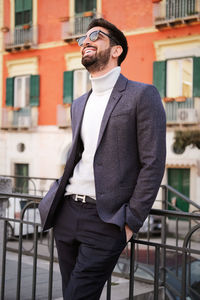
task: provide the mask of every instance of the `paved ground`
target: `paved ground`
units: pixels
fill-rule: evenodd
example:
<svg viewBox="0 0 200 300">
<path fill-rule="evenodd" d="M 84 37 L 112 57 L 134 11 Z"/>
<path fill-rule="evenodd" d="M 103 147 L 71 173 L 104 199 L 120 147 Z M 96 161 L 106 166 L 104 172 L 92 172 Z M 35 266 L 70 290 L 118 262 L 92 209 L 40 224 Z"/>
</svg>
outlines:
<svg viewBox="0 0 200 300">
<path fill-rule="evenodd" d="M 17 253 L 8 252 L 6 262 L 6 272 L 5 291 L 5 295 L 4 300 L 16 300 L 17 270 Z M 25 256 L 23 254 L 22 265 L 22 270 L 21 293 L 20 300 L 27 300 L 31 299 L 32 292 L 31 288 L 32 282 L 33 262 L 31 257 Z M 36 300 L 44 300 L 48 299 L 48 291 L 49 263 L 46 261 L 38 259 L 38 264 L 37 273 L 37 277 Z M 123 278 L 112 277 L 112 291 L 111 296 L 113 300 L 122 300 L 128 299 L 128 295 L 129 291 L 128 286 L 128 280 Z M 61 283 L 59 268 L 57 263 L 54 264 L 53 283 L 53 300 L 62 300 Z M 141 283 L 135 282 L 135 295 L 139 294 L 146 291 L 147 292 L 152 290 L 152 285 Z M 101 296 L 101 300 L 106 300 L 106 287 L 105 287 Z"/>
</svg>

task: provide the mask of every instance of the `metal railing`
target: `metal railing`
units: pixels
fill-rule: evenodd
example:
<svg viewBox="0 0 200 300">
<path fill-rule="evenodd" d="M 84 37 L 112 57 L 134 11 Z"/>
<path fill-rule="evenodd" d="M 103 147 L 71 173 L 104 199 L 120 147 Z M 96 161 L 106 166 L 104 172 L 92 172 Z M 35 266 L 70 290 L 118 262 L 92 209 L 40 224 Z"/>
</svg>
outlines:
<svg viewBox="0 0 200 300">
<path fill-rule="evenodd" d="M 89 23 L 94 19 L 101 16 L 95 11 L 90 11 L 92 12 L 86 12 L 82 14 L 77 14 L 76 16 L 72 17 L 69 18 L 69 20 L 62 22 L 62 31 L 61 36 L 62 34 L 62 39 L 66 41 L 77 38 L 86 33 Z"/>
<path fill-rule="evenodd" d="M 10 178 L 12 181 L 12 192 L 15 193 L 19 193 L 21 194 L 26 193 L 30 195 L 39 196 L 44 196 L 47 191 L 49 190 L 50 186 L 56 179 L 57 178 L 39 177 L 30 176 L 10 175 L 0 175 L 0 177 Z"/>
<path fill-rule="evenodd" d="M 187 295 L 199 295 L 193 281 L 193 265 L 200 260 L 200 250 L 198 246 L 199 237 L 194 236 L 199 234 L 200 224 L 200 206 L 183 195 L 168 185 L 162 187 L 162 209 L 152 209 L 150 213 L 150 217 L 160 217 L 162 224 L 160 232 L 161 236 L 155 237 L 151 235 L 151 223 L 145 235 L 139 233 L 136 238 L 132 239 L 123 252 L 118 262 L 114 271 L 114 275 L 121 276 L 129 279 L 129 288 L 126 292 L 130 300 L 133 299 L 135 283 L 139 281 L 143 282 L 147 281 L 151 283 L 152 291 L 147 293 L 152 293 L 154 299 L 162 299 L 163 295 L 172 295 L 185 300 Z M 49 267 L 45 283 L 48 288 L 47 294 L 49 299 L 53 299 L 54 292 L 53 285 L 53 279 L 55 263 L 57 260 L 57 255 L 53 242 L 53 235 L 51 231 L 45 236 L 41 231 L 39 220 L 28 219 L 26 214 L 28 210 L 36 210 L 41 197 L 26 194 L 12 193 L 13 194 L 0 193 L 0 196 L 26 201 L 26 205 L 22 209 L 20 219 L 5 217 L 1 217 L 0 220 L 4 223 L 3 254 L 2 265 L 1 300 L 4 300 L 7 292 L 6 287 L 8 288 L 6 276 L 7 272 L 7 253 L 12 250 L 17 253 L 16 299 L 20 299 L 23 291 L 22 286 L 22 273 L 24 256 L 30 255 L 33 259 L 32 264 L 32 281 L 29 289 L 31 294 L 30 299 L 37 299 L 38 259 L 48 260 Z M 168 201 L 168 191 L 172 192 L 179 197 L 190 204 L 190 210 L 193 213 L 185 213 L 181 211 Z M 9 239 L 8 234 L 9 224 L 17 224 L 20 234 Z M 33 226 L 32 239 L 28 238 L 23 231 L 24 226 Z M 111 300 L 112 290 L 112 277 L 107 284 L 107 300 Z M 170 222 L 175 221 L 173 238 L 169 235 L 168 228 Z M 169 205 L 173 206 L 174 210 L 172 211 L 167 210 Z M 183 232 L 180 231 L 184 223 Z M 26 248 L 31 244 L 32 246 L 28 249 Z"/>
<path fill-rule="evenodd" d="M 165 104 L 165 108 L 167 120 L 167 123 L 181 123 L 181 121 L 179 117 L 180 113 L 179 114 L 180 110 L 185 110 L 186 114 L 188 111 L 188 115 L 190 113 L 191 109 L 195 110 L 194 107 L 194 99 L 190 98 L 189 98 L 184 102 L 178 102 L 174 101 L 166 103 Z M 189 115 L 188 117 L 185 121 L 183 120 L 182 119 L 182 123 L 187 123 L 191 122 L 192 123 L 196 123 L 197 121 L 197 117 L 195 120 L 194 116 L 192 120 L 192 115 L 189 119 Z"/>
<path fill-rule="evenodd" d="M 17 27 L 16 26 L 14 30 L 8 31 L 6 34 L 5 32 L 4 45 L 6 51 L 19 50 L 22 48 L 27 49 L 37 46 L 38 38 L 38 28 L 37 26 L 25 25 L 23 26 Z"/>
<path fill-rule="evenodd" d="M 27 106 L 27 107 L 15 109 L 11 109 L 7 107 L 2 108 L 1 111 L 2 118 L 1 123 L 1 128 L 4 129 L 27 129 L 32 128 L 30 129 L 37 127 L 38 123 L 38 111 L 37 107 L 31 107 Z"/>
<path fill-rule="evenodd" d="M 154 4 L 154 20 L 156 27 L 168 26 L 172 26 L 176 24 L 188 23 L 194 21 L 196 21 L 200 19 L 200 1 L 198 0 L 164 0 Z"/>
</svg>

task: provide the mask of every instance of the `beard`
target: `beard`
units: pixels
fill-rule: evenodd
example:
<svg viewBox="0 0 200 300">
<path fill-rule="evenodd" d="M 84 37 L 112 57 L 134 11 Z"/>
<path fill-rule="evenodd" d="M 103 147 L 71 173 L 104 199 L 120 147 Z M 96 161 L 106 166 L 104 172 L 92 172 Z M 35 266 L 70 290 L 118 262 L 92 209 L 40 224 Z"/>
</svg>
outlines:
<svg viewBox="0 0 200 300">
<path fill-rule="evenodd" d="M 82 64 L 88 71 L 88 72 L 92 73 L 93 72 L 97 72 L 103 70 L 104 68 L 108 63 L 110 58 L 111 48 L 112 47 L 110 47 L 106 49 L 101 51 L 97 54 L 97 52 L 93 55 L 92 56 L 88 56 L 82 57 Z"/>
</svg>

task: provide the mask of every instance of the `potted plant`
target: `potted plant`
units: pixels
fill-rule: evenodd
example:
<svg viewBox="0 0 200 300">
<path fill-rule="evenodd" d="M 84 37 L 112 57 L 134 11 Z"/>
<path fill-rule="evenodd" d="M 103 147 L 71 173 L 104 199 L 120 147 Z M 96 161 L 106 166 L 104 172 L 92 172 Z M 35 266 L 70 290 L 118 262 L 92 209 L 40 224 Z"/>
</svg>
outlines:
<svg viewBox="0 0 200 300">
<path fill-rule="evenodd" d="M 30 29 L 30 24 L 25 24 L 24 26 L 23 24 L 23 29 L 27 30 Z"/>
<path fill-rule="evenodd" d="M 175 100 L 177 102 L 185 102 L 186 101 L 186 97 L 184 96 L 178 96 L 180 97 L 176 97 Z"/>
<path fill-rule="evenodd" d="M 93 12 L 91 11 L 87 11 L 83 13 L 84 18 L 85 17 L 89 17 L 93 16 Z"/>
<path fill-rule="evenodd" d="M 164 96 L 163 101 L 167 103 L 168 102 L 173 102 L 174 100 L 174 98 L 172 97 L 165 97 Z"/>
<path fill-rule="evenodd" d="M 1 32 L 5 33 L 9 31 L 9 28 L 7 26 L 3 26 L 2 28 L 1 26 Z"/>
</svg>

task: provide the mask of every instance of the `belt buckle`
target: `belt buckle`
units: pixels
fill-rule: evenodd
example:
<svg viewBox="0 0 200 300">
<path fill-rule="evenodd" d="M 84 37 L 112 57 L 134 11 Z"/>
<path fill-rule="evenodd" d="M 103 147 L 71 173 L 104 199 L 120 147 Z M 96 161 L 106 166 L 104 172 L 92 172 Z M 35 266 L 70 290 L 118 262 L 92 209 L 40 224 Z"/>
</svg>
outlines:
<svg viewBox="0 0 200 300">
<path fill-rule="evenodd" d="M 75 197 L 75 201 L 79 201 L 83 203 L 86 203 L 86 196 L 84 195 L 77 195 L 76 193 Z"/>
</svg>

